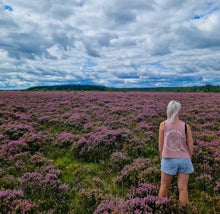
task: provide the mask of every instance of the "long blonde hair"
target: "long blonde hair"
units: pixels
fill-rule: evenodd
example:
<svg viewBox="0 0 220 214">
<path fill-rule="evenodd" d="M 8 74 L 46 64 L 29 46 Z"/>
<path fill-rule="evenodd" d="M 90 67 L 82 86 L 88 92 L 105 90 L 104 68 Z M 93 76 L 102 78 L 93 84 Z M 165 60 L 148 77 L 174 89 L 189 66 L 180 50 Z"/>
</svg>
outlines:
<svg viewBox="0 0 220 214">
<path fill-rule="evenodd" d="M 174 122 L 178 119 L 180 108 L 181 110 L 181 104 L 178 102 L 173 100 L 171 101 L 170 101 L 167 107 L 167 119 L 172 122 Z"/>
</svg>

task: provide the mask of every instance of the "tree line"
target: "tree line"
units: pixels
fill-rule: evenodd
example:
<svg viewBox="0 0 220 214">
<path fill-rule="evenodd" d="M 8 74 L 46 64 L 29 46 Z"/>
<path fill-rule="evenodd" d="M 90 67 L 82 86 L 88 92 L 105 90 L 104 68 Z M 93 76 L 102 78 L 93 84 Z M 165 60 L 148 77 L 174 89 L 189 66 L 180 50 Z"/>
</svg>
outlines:
<svg viewBox="0 0 220 214">
<path fill-rule="evenodd" d="M 41 86 L 31 87 L 25 90 L 26 91 L 121 91 L 125 92 L 132 91 L 151 92 L 210 92 L 219 93 L 220 91 L 220 86 L 216 86 L 208 84 L 208 85 L 201 86 L 181 87 L 158 87 L 150 88 L 152 87 L 146 88 L 148 87 L 138 88 L 116 88 L 103 86 L 95 85 L 63 85 L 45 86 Z"/>
</svg>

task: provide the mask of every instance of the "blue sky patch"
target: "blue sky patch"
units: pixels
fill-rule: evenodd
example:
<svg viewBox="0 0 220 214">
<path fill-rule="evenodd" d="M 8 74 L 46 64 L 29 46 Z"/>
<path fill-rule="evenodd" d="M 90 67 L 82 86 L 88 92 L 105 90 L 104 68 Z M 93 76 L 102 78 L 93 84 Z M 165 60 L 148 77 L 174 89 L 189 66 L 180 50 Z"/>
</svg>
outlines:
<svg viewBox="0 0 220 214">
<path fill-rule="evenodd" d="M 145 63 L 144 65 L 157 67 L 158 68 L 162 68 L 163 67 L 160 63 L 156 62 L 151 62 L 149 63 Z"/>
<path fill-rule="evenodd" d="M 86 57 L 86 62 L 83 67 L 84 68 L 93 67 L 97 65 L 97 63 L 93 62 L 91 59 L 87 58 Z"/>
<path fill-rule="evenodd" d="M 160 63 L 154 62 L 150 62 L 152 63 L 147 63 L 144 65 L 156 66 L 160 66 Z"/>
<path fill-rule="evenodd" d="M 5 4 L 4 9 L 9 11 L 13 11 L 13 8 L 11 6 L 7 5 L 6 6 Z"/>
<path fill-rule="evenodd" d="M 196 15 L 195 14 L 194 19 L 200 19 L 200 16 Z"/>
</svg>

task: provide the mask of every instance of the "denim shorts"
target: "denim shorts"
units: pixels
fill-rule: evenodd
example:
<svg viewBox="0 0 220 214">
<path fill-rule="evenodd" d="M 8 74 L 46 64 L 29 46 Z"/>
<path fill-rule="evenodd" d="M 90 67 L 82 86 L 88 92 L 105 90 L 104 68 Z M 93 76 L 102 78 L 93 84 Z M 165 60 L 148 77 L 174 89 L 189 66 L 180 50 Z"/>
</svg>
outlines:
<svg viewBox="0 0 220 214">
<path fill-rule="evenodd" d="M 167 174 L 171 175 L 182 174 L 190 174 L 194 172 L 193 164 L 192 163 L 190 158 L 164 158 L 163 156 L 161 163 L 161 171 L 162 171 Z"/>
</svg>

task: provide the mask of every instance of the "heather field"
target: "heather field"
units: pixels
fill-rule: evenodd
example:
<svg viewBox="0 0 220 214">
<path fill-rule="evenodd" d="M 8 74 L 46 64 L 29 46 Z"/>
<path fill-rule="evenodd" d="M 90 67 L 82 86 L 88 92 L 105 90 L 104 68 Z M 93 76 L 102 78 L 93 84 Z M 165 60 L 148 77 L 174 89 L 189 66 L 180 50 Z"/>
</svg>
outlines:
<svg viewBox="0 0 220 214">
<path fill-rule="evenodd" d="M 67 213 L 86 214 L 93 213 L 97 214 L 106 213 L 133 213 L 137 214 L 146 213 L 220 213 L 220 180 L 219 176 L 220 168 L 220 93 L 171 93 L 123 92 L 0 92 L 0 213 Z M 194 140 L 194 148 L 193 163 L 195 171 L 190 177 L 189 188 L 190 203 L 186 206 L 179 204 L 176 177 L 173 178 L 173 183 L 170 188 L 168 200 L 158 198 L 158 192 L 160 181 L 160 161 L 158 149 L 158 130 L 160 122 L 166 119 L 166 108 L 169 101 L 174 99 L 181 102 L 183 112 L 181 119 L 190 124 Z"/>
</svg>

